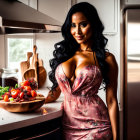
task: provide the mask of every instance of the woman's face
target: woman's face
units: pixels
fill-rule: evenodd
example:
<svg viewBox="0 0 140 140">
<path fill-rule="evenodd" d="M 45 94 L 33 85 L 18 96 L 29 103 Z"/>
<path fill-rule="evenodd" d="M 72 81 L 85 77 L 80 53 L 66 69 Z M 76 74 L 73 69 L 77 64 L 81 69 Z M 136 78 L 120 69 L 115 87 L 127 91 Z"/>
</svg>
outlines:
<svg viewBox="0 0 140 140">
<path fill-rule="evenodd" d="M 72 15 L 72 20 L 71 27 L 70 31 L 72 35 L 79 45 L 80 44 L 85 44 L 89 42 L 87 41 L 90 41 L 92 34 L 92 30 L 91 25 L 87 19 L 82 12 L 77 12 Z"/>
</svg>

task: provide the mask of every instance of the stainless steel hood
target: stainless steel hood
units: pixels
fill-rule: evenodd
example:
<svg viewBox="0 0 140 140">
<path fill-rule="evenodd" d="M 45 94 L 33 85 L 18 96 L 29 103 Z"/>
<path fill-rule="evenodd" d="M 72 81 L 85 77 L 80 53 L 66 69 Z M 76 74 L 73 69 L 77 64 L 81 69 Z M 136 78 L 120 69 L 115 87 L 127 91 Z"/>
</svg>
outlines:
<svg viewBox="0 0 140 140">
<path fill-rule="evenodd" d="M 60 32 L 61 30 L 61 26 L 62 24 L 58 21 L 49 16 L 42 13 L 20 2 L 15 0 L 0 0 L 0 34 L 4 34 L 19 33 L 38 33 L 44 32 L 42 33 L 49 32 Z"/>
</svg>

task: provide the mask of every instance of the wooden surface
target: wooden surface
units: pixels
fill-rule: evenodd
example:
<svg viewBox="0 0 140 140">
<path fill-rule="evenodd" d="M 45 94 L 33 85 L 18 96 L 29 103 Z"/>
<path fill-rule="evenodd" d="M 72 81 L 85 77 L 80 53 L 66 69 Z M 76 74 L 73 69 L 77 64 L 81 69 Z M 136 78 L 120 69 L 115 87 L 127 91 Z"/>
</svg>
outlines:
<svg viewBox="0 0 140 140">
<path fill-rule="evenodd" d="M 27 52 L 27 61 L 24 61 L 20 63 L 20 68 L 21 72 L 22 80 L 24 80 L 23 76 L 25 72 L 30 66 L 30 58 L 32 57 L 33 53 L 31 52 Z"/>
<path fill-rule="evenodd" d="M 47 73 L 43 65 L 43 62 L 41 58 L 39 61 L 38 59 L 38 88 L 41 88 L 44 84 L 46 80 L 47 76 Z"/>
<path fill-rule="evenodd" d="M 35 60 L 36 50 L 37 48 L 34 44 L 33 51 L 32 61 L 29 68 L 24 72 L 23 76 L 25 80 L 33 77 L 35 78 Z"/>
<path fill-rule="evenodd" d="M 35 75 L 35 69 L 27 69 L 23 75 L 24 79 L 26 80 L 33 77 L 34 79 Z"/>
<path fill-rule="evenodd" d="M 31 78 L 35 78 L 35 79 L 38 84 L 38 88 L 41 88 L 44 84 L 46 80 L 47 76 L 47 73 L 43 65 L 43 60 L 38 58 L 38 53 L 36 53 L 37 48 L 35 44 L 33 50 L 33 54 L 32 61 L 29 68 L 24 72 L 23 76 L 25 80 Z"/>
</svg>

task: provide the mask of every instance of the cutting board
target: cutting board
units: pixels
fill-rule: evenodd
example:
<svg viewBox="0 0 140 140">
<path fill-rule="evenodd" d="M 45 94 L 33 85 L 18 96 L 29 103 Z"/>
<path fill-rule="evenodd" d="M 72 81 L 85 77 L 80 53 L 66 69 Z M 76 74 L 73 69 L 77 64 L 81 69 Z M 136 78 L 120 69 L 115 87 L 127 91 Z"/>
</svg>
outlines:
<svg viewBox="0 0 140 140">
<path fill-rule="evenodd" d="M 32 57 L 33 53 L 31 52 L 27 52 L 27 61 L 24 61 L 20 63 L 20 67 L 22 79 L 23 81 L 24 79 L 23 75 L 26 70 L 30 67 L 30 57 Z"/>
<path fill-rule="evenodd" d="M 40 62 L 35 61 L 35 69 L 27 69 L 29 70 L 25 71 L 24 76 L 25 81 L 26 80 L 33 77 L 34 79 L 35 77 L 35 81 L 36 80 L 38 84 L 38 88 L 41 88 L 44 84 L 46 80 L 47 74 L 46 70 L 45 69 L 42 64 L 43 64 L 43 62 L 41 59 Z"/>
<path fill-rule="evenodd" d="M 31 64 L 29 69 L 26 70 L 23 75 L 25 80 L 34 77 L 38 84 L 38 88 L 41 88 L 44 84 L 46 80 L 47 74 L 47 73 L 43 65 L 43 60 L 38 58 L 38 53 L 36 53 L 37 48 L 36 45 L 35 45 L 33 49 L 33 55 Z"/>
<path fill-rule="evenodd" d="M 25 80 L 32 78 L 35 78 L 35 63 L 36 49 L 37 49 L 36 45 L 34 45 L 33 50 L 33 54 L 31 63 L 29 68 L 24 72 L 23 76 Z M 39 82 L 37 80 L 36 78 L 36 82 Z"/>
<path fill-rule="evenodd" d="M 43 65 L 43 60 L 41 59 L 37 60 L 39 61 L 38 64 L 39 64 L 38 69 L 38 88 L 41 88 L 44 84 L 46 80 L 47 74 L 47 73 Z"/>
</svg>

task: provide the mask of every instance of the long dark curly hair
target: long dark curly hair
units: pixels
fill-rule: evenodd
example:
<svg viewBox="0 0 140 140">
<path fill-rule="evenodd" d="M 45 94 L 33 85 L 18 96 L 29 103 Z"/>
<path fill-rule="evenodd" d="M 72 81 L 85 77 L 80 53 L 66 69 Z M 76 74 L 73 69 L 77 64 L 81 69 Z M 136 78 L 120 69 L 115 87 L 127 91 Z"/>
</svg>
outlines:
<svg viewBox="0 0 140 140">
<path fill-rule="evenodd" d="M 82 3 L 78 3 L 72 6 L 68 13 L 64 23 L 61 29 L 64 40 L 60 42 L 59 42 L 54 45 L 55 49 L 53 52 L 53 54 L 54 58 L 50 60 L 50 66 L 52 70 L 49 73 L 49 79 L 53 82 L 52 89 L 57 88 L 58 84 L 55 78 L 55 71 L 57 66 L 61 63 L 67 60 L 73 56 L 79 47 L 80 46 L 73 37 L 70 32 L 71 25 L 72 21 L 72 15 L 77 12 L 82 12 L 90 23 L 93 30 L 92 38 L 93 40 L 93 44 L 91 47 L 92 51 L 96 53 L 96 57 L 100 67 L 102 73 L 103 79 L 104 89 L 105 89 L 108 82 L 107 74 L 108 68 L 107 64 L 105 60 L 106 55 L 106 51 L 105 47 L 107 43 L 108 40 L 104 37 L 103 33 L 104 27 L 98 15 L 96 8 L 92 5 L 86 2 L 80 2 Z"/>
</svg>

